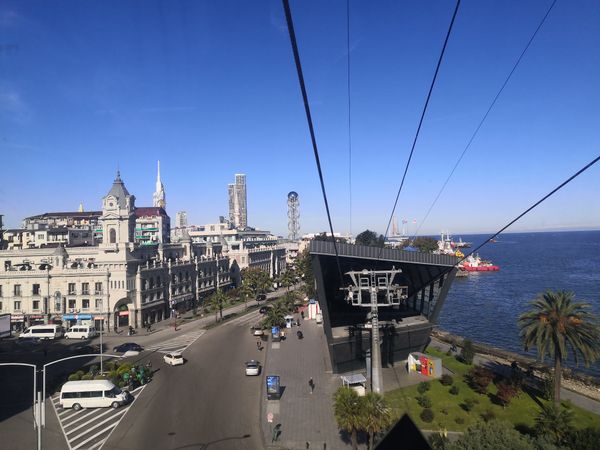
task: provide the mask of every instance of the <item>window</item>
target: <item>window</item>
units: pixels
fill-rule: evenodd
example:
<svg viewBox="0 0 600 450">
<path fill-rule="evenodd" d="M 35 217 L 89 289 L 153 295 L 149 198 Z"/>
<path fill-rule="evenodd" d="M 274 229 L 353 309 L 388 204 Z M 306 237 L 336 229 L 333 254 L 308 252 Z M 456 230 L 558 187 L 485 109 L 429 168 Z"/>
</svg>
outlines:
<svg viewBox="0 0 600 450">
<path fill-rule="evenodd" d="M 33 300 L 32 305 L 33 310 L 39 310 L 40 308 L 40 301 L 38 300 Z"/>
<path fill-rule="evenodd" d="M 21 309 L 21 301 L 14 301 L 14 310 L 16 311 L 20 311 Z"/>
<path fill-rule="evenodd" d="M 109 232 L 109 243 L 113 244 L 116 243 L 116 230 L 113 228 L 111 228 Z"/>
<path fill-rule="evenodd" d="M 68 308 L 71 309 L 75 309 L 76 307 L 76 300 L 74 299 L 69 299 L 68 302 Z"/>
<path fill-rule="evenodd" d="M 95 299 L 95 305 L 96 309 L 101 310 L 102 310 L 103 304 L 103 303 L 102 299 Z"/>
<path fill-rule="evenodd" d="M 4 265 L 5 271 L 7 271 L 11 270 L 11 261 L 5 261 Z"/>
<path fill-rule="evenodd" d="M 102 294 L 102 282 L 96 282 L 95 285 L 95 294 Z"/>
<path fill-rule="evenodd" d="M 2 285 L 0 285 L 0 298 L 3 297 L 2 289 Z"/>
<path fill-rule="evenodd" d="M 90 305 L 90 300 L 88 299 L 82 299 L 82 309 L 87 310 L 85 309 L 89 309 Z"/>
<path fill-rule="evenodd" d="M 84 282 L 81 287 L 82 291 L 81 290 L 82 295 L 89 295 L 89 284 L 88 282 Z"/>
<path fill-rule="evenodd" d="M 69 283 L 68 286 L 68 294 L 70 295 L 74 295 L 76 293 L 75 284 L 76 283 Z"/>
<path fill-rule="evenodd" d="M 35 295 L 40 295 L 40 284 L 33 284 L 32 287 L 32 294 Z"/>
<path fill-rule="evenodd" d="M 3 305 L 1 301 L 0 302 L 0 311 L 4 310 L 3 309 Z"/>
<path fill-rule="evenodd" d="M 21 285 L 17 285 L 19 284 L 15 285 L 14 286 L 14 296 L 16 297 L 20 297 L 21 295 Z"/>
</svg>

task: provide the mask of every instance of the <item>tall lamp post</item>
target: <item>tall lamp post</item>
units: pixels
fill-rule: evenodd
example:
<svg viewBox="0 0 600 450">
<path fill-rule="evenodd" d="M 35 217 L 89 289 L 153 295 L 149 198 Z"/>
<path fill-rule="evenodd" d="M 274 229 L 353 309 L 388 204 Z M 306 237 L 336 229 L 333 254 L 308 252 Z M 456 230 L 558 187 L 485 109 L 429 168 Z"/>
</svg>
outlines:
<svg viewBox="0 0 600 450">
<path fill-rule="evenodd" d="M 383 390 L 383 383 L 381 369 L 381 356 L 378 311 L 379 307 L 397 306 L 407 297 L 408 287 L 393 283 L 397 275 L 402 271 L 394 267 L 390 270 L 372 270 L 352 271 L 345 273 L 351 278 L 353 285 L 341 289 L 347 290 L 347 301 L 354 306 L 371 308 L 370 316 L 371 320 L 371 377 L 372 391 L 380 394 Z"/>
</svg>

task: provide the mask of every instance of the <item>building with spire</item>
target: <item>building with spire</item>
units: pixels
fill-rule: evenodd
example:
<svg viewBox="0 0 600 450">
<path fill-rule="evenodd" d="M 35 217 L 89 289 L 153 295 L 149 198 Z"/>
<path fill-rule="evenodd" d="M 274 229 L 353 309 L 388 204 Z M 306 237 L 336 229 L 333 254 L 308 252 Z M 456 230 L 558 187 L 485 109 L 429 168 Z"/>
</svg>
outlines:
<svg viewBox="0 0 600 450">
<path fill-rule="evenodd" d="M 155 191 L 153 195 L 153 207 L 161 208 L 166 209 L 166 197 L 163 183 L 162 183 L 160 175 L 160 161 L 158 161 L 157 178 Z"/>
<path fill-rule="evenodd" d="M 60 324 L 66 328 L 81 323 L 107 328 L 132 326 L 137 328 L 148 322 L 152 323 L 172 317 L 176 311 L 182 312 L 200 304 L 217 289 L 227 290 L 232 285 L 230 259 L 223 254 L 223 245 L 219 242 L 193 242 L 187 234 L 179 243 L 169 243 L 168 217 L 162 207 L 136 207 L 135 196 L 129 193 L 118 172 L 107 194 L 102 197 L 102 211 L 82 212 L 48 213 L 28 218 L 23 222 L 28 226 L 11 235 L 7 248 L 0 251 L 0 314 L 11 314 L 12 329 L 16 332 L 34 324 L 47 323 Z M 92 241 L 91 230 L 99 233 L 98 241 Z"/>
</svg>

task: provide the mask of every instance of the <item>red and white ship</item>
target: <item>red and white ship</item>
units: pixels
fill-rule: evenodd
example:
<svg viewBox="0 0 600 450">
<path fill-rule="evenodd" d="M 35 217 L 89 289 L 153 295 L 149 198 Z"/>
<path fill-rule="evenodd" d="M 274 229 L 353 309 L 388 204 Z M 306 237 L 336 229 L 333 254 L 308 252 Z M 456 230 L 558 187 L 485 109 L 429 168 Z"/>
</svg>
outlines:
<svg viewBox="0 0 600 450">
<path fill-rule="evenodd" d="M 459 270 L 463 270 L 469 272 L 499 271 L 500 270 L 499 266 L 493 264 L 489 261 L 482 260 L 478 255 L 469 255 L 463 262 L 458 265 Z"/>
</svg>

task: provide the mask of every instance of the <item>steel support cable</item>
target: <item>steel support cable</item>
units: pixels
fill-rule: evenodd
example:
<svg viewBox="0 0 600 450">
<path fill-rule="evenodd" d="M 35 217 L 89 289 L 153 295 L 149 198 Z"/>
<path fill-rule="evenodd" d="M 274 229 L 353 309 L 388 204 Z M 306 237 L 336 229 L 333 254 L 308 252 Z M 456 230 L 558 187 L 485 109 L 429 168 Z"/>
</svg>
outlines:
<svg viewBox="0 0 600 450">
<path fill-rule="evenodd" d="M 321 166 L 315 134 L 303 75 L 299 54 L 293 23 L 291 12 L 289 4 L 289 0 L 282 0 L 285 13 L 288 30 L 292 47 L 298 77 L 304 104 L 316 164 L 320 181 L 321 188 L 325 206 L 330 230 L 332 238 L 340 280 L 341 283 L 343 278 L 337 245 L 334 232 L 326 192 Z"/>
<path fill-rule="evenodd" d="M 487 239 L 470 252 L 461 258 L 450 268 L 446 269 L 431 281 L 439 279 L 452 270 L 462 262 L 480 249 L 524 216 L 554 194 L 576 178 L 595 164 L 600 160 L 600 155 L 599 155 L 589 163 L 559 185 L 512 220 L 495 233 L 487 238 Z"/>
<path fill-rule="evenodd" d="M 421 128 L 428 106 L 435 83 L 445 52 L 460 4 L 460 0 L 457 0 L 455 8 L 444 42 L 429 89 L 414 138 L 408 160 L 405 167 L 400 186 L 398 190 L 386 229 L 384 237 L 384 243 L 387 238 L 390 226 L 396 209 L 400 194 L 404 184 L 406 176 L 414 151 L 420 132 Z M 380 258 L 383 247 L 380 248 L 379 256 Z"/>
<path fill-rule="evenodd" d="M 348 123 L 349 167 L 349 232 L 352 236 L 352 147 L 351 124 L 351 77 L 350 66 L 351 68 L 350 59 L 350 0 L 347 0 L 347 86 L 348 108 Z"/>
<path fill-rule="evenodd" d="M 475 138 L 507 84 L 529 48 L 537 34 L 545 22 L 547 18 L 557 1 L 558 0 L 554 0 L 548 9 L 524 48 L 504 82 L 499 90 L 475 130 L 464 149 L 441 188 L 428 210 L 425 216 L 419 225 L 412 238 L 413 241 L 428 217 L 444 190 Z"/>
</svg>

